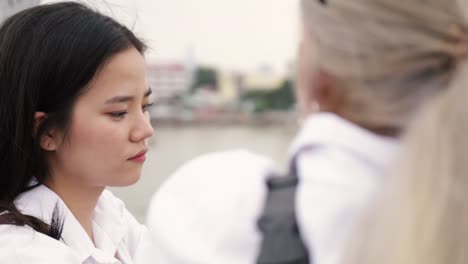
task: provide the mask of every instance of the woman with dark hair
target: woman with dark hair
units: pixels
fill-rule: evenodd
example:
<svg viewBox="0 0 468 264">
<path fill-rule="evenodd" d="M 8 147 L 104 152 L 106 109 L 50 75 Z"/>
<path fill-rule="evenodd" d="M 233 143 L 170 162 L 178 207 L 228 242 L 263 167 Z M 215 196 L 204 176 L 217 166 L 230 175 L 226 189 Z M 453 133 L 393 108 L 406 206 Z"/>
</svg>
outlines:
<svg viewBox="0 0 468 264">
<path fill-rule="evenodd" d="M 145 230 L 126 209 L 121 201 L 104 189 L 108 186 L 128 186 L 139 179 L 147 148 L 146 141 L 153 133 L 148 114 L 150 90 L 145 77 L 144 44 L 128 29 L 112 19 L 78 3 L 63 2 L 30 8 L 7 19 L 0 27 L 0 152 L 0 257 L 3 263 L 132 263 L 134 254 L 143 237 Z"/>
</svg>

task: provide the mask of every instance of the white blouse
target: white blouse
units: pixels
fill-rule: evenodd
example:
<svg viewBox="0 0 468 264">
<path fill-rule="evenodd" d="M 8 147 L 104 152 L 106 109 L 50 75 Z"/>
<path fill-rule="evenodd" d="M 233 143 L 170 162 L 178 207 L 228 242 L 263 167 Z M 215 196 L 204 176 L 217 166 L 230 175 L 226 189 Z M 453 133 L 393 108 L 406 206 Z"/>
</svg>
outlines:
<svg viewBox="0 0 468 264">
<path fill-rule="evenodd" d="M 62 239 L 59 241 L 35 231 L 31 228 L 26 226 L 0 225 L 0 259 L 2 263 L 16 263 L 23 264 L 38 263 L 109 264 L 133 264 L 137 247 L 145 240 L 146 228 L 137 222 L 125 207 L 122 201 L 117 198 L 110 192 L 105 190 L 98 200 L 94 213 L 92 224 L 94 240 L 94 244 L 85 231 L 60 197 L 43 184 L 33 189 L 20 195 L 15 202 L 16 206 L 22 213 L 42 219 L 46 223 L 50 223 L 54 209 L 57 208 L 61 219 L 64 220 L 63 225 Z"/>
</svg>

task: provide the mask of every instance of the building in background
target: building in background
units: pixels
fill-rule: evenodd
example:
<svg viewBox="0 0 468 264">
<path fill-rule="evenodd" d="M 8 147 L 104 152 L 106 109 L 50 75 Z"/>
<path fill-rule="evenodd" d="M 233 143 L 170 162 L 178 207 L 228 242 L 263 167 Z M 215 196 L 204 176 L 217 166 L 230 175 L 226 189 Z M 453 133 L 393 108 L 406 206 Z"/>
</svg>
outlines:
<svg viewBox="0 0 468 264">
<path fill-rule="evenodd" d="M 158 100 L 164 101 L 182 95 L 186 93 L 190 90 L 192 82 L 193 74 L 191 68 L 181 63 L 160 63 L 156 64 L 148 65 L 147 70 L 147 76 L 149 85 L 155 94 Z"/>
<path fill-rule="evenodd" d="M 290 112 L 294 107 L 294 95 L 293 68 L 288 67 L 288 72 L 285 74 L 277 74 L 265 68 L 253 73 L 249 73 L 245 74 L 242 80 L 242 93 L 240 99 L 241 111 L 253 113 L 280 112 Z"/>
<path fill-rule="evenodd" d="M 232 73 L 220 72 L 219 77 L 218 86 L 218 90 L 220 94 L 225 100 L 233 102 L 236 102 L 240 100 L 241 93 L 242 89 L 242 83 L 241 78 L 242 80 L 242 74 L 238 73 Z"/>
<path fill-rule="evenodd" d="M 245 74 L 242 81 L 243 91 L 244 93 L 250 91 L 269 91 L 273 90 L 278 89 L 285 78 L 283 75 L 278 75 L 271 73 L 265 73 L 259 72 L 257 73 L 251 73 Z"/>
<path fill-rule="evenodd" d="M 25 9 L 39 4 L 41 0 L 0 0 L 0 22 L 4 20 L 13 14 Z"/>
</svg>

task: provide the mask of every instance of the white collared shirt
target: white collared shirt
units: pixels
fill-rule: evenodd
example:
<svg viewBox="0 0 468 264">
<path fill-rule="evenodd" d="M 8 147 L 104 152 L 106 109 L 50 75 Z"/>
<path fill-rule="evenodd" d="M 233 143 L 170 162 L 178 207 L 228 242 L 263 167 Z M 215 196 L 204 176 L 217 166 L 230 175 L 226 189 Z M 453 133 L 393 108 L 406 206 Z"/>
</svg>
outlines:
<svg viewBox="0 0 468 264">
<path fill-rule="evenodd" d="M 134 217 L 126 209 L 123 202 L 106 190 L 102 194 L 98 201 L 94 212 L 92 224 L 94 244 L 78 221 L 57 194 L 43 185 L 41 185 L 20 195 L 15 202 L 18 209 L 24 214 L 31 215 L 50 223 L 54 209 L 57 208 L 61 219 L 64 219 L 63 226 L 62 239 L 59 241 L 37 232 L 26 226 L 0 225 L 0 261 L 7 263 L 19 263 L 23 264 L 36 263 L 113 264 L 132 264 L 137 247 L 140 243 L 144 243 L 146 228 L 138 223 Z M 5 243 L 8 241 L 15 241 L 11 244 Z"/>
<path fill-rule="evenodd" d="M 140 255 L 138 264 L 148 263 L 156 259 L 157 263 L 172 264 L 198 263 L 203 264 L 240 264 L 255 263 L 262 237 L 257 229 L 257 221 L 262 211 L 266 195 L 265 179 L 274 168 L 271 161 L 246 151 L 237 151 L 218 153 L 203 156 L 188 163 L 171 176 L 154 196 L 149 209 L 148 222 L 154 245 Z M 311 252 L 315 264 L 336 264 L 346 245 L 349 234 L 363 209 L 372 197 L 392 160 L 399 144 L 393 139 L 377 136 L 335 115 L 326 113 L 309 116 L 291 147 L 291 157 L 304 145 L 314 145 L 313 149 L 302 154 L 298 161 L 300 184 L 297 194 L 297 208 L 298 220 L 302 234 Z"/>
</svg>

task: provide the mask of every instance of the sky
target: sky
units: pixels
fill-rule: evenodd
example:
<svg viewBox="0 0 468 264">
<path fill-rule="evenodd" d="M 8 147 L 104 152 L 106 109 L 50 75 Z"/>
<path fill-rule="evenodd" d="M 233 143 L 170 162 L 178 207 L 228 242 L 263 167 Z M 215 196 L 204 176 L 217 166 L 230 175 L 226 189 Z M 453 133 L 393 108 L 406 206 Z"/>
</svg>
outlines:
<svg viewBox="0 0 468 264">
<path fill-rule="evenodd" d="M 294 59 L 298 41 L 299 24 L 298 0 L 104 0 L 83 0 L 87 3 L 112 16 L 132 28 L 137 35 L 145 39 L 150 48 L 147 57 L 148 63 L 187 61 L 189 57 L 197 64 L 213 66 L 229 71 L 255 71 L 261 69 L 270 69 L 274 72 L 279 73 L 285 72 L 288 66 Z M 50 0 L 44 0 L 41 2 L 57 2 Z"/>
</svg>

